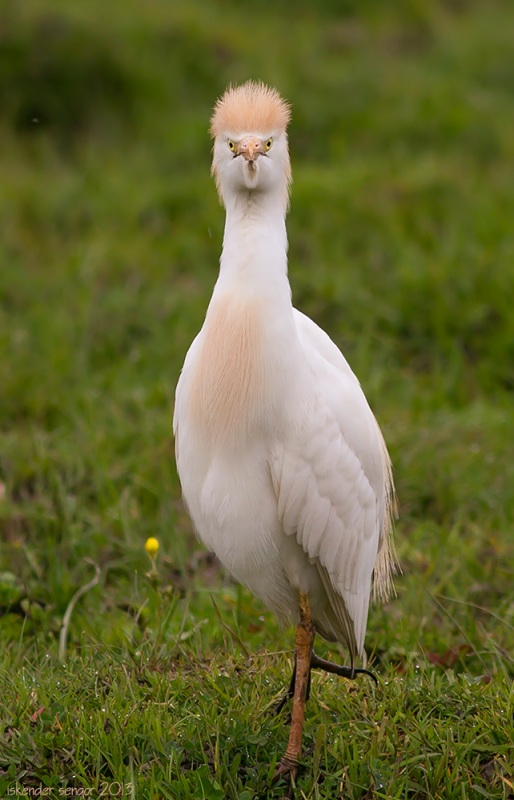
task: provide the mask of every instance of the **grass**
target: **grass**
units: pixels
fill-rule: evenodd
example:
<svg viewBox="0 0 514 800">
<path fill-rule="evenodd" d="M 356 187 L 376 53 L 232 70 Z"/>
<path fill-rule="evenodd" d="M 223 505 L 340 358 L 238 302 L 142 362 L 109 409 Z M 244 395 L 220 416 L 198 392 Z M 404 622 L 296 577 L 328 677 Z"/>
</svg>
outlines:
<svg viewBox="0 0 514 800">
<path fill-rule="evenodd" d="M 380 680 L 378 688 L 316 675 L 306 723 L 305 766 L 296 791 L 299 798 L 455 800 L 514 797 L 514 462 L 512 458 L 514 369 L 514 219 L 512 7 L 498 0 L 418 3 L 296 3 L 293 19 L 287 6 L 262 0 L 258 10 L 233 3 L 111 3 L 108 14 L 100 1 L 28 0 L 0 11 L 0 356 L 0 798 L 21 795 L 164 798 L 279 798 L 284 789 L 270 786 L 270 776 L 285 747 L 288 726 L 270 712 L 290 676 L 292 637 L 243 588 L 234 585 L 197 543 L 180 501 L 170 428 L 174 388 L 187 346 L 200 327 L 215 277 L 224 218 L 209 176 L 208 118 L 214 100 L 230 82 L 257 76 L 277 86 L 294 103 L 291 143 L 295 184 L 289 223 L 291 280 L 296 303 L 327 330 L 347 354 L 380 420 L 393 457 L 401 510 L 396 535 L 402 569 L 394 601 L 370 613 L 367 644 Z M 161 542 L 154 567 L 143 549 L 149 535 Z M 74 594 L 94 577 L 97 564 L 100 579 L 70 607 Z M 66 635 L 64 658 L 58 655 L 63 625 Z"/>
</svg>

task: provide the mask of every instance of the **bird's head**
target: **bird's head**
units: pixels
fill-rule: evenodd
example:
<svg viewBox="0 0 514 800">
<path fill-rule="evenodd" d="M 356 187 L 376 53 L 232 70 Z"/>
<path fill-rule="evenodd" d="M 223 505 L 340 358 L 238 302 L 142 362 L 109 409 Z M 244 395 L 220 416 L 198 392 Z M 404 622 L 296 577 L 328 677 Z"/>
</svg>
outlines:
<svg viewBox="0 0 514 800">
<path fill-rule="evenodd" d="M 260 82 L 250 81 L 240 86 L 229 88 L 216 103 L 211 121 L 211 131 L 214 141 L 212 170 L 220 197 L 225 206 L 232 200 L 237 200 L 241 196 L 257 193 L 277 194 L 287 208 L 291 173 L 286 129 L 290 118 L 289 106 L 276 91 Z"/>
</svg>

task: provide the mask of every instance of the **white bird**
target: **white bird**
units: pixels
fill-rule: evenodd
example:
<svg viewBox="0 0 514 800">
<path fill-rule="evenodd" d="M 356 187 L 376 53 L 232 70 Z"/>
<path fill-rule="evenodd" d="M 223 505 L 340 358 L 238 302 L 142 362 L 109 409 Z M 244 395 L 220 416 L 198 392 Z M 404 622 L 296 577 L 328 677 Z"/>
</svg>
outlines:
<svg viewBox="0 0 514 800">
<path fill-rule="evenodd" d="M 295 667 L 290 693 L 293 705 L 289 743 L 276 774 L 296 778 L 300 759 L 304 709 L 312 665 L 353 677 L 355 656 L 364 656 L 364 642 L 371 591 L 382 600 L 389 595 L 394 564 L 391 517 L 394 495 L 390 462 L 381 432 L 359 383 L 339 349 L 314 322 L 293 307 L 287 271 L 287 236 L 285 223 L 291 179 L 287 132 L 291 109 L 277 91 L 257 81 L 228 89 L 215 105 L 210 128 L 214 141 L 212 171 L 227 216 L 219 272 L 203 326 L 188 351 L 177 387 L 174 420 L 177 466 L 186 505 L 201 540 L 214 552 L 227 570 L 283 621 L 296 624 Z M 312 650 L 315 631 L 328 640 L 347 643 L 352 668 L 338 667 L 315 657 Z"/>
</svg>

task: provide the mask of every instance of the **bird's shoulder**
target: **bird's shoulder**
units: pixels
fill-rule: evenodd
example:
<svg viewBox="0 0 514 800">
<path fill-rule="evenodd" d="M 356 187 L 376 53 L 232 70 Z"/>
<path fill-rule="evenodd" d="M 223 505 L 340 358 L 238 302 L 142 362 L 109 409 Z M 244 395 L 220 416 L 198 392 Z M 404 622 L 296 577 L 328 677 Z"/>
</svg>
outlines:
<svg viewBox="0 0 514 800">
<path fill-rule="evenodd" d="M 327 333 L 315 323 L 312 319 L 302 312 L 295 308 L 293 311 L 295 324 L 298 336 L 303 347 L 309 351 L 318 355 L 318 368 L 324 362 L 330 365 L 357 386 L 360 386 L 359 382 L 343 354 Z"/>
<path fill-rule="evenodd" d="M 361 471 L 377 496 L 382 494 L 384 486 L 384 448 L 382 436 L 376 420 L 358 380 L 341 351 L 325 332 L 307 316 L 295 309 L 294 316 L 299 338 L 311 373 L 311 383 L 314 388 L 311 400 L 312 405 L 305 417 L 303 430 L 305 438 L 312 442 L 320 441 L 320 458 L 324 448 L 330 451 L 337 447 L 340 453 L 355 470 Z"/>
</svg>

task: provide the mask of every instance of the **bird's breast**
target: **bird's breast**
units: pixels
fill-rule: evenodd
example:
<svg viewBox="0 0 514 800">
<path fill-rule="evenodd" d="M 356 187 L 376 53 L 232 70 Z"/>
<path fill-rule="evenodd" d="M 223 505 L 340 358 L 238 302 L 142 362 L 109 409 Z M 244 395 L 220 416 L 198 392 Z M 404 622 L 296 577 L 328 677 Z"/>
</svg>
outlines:
<svg viewBox="0 0 514 800">
<path fill-rule="evenodd" d="M 212 300 L 201 334 L 197 356 L 192 367 L 189 391 L 189 407 L 192 424 L 208 439 L 215 442 L 233 440 L 243 436 L 262 421 L 270 404 L 273 391 L 273 377 L 270 368 L 270 355 L 266 336 L 265 313 L 258 302 L 250 300 L 242 301 L 228 293 Z"/>
</svg>

